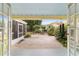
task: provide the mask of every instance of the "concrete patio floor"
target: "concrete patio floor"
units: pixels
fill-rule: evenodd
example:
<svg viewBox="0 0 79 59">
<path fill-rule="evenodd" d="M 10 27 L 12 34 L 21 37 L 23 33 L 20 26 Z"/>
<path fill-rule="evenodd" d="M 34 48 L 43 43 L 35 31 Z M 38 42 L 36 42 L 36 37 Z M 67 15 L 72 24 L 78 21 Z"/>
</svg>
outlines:
<svg viewBox="0 0 79 59">
<path fill-rule="evenodd" d="M 60 44 L 62 43 L 60 43 L 56 40 L 55 36 L 49 36 L 46 34 L 41 35 L 39 34 L 34 34 L 29 38 L 25 38 L 24 41 L 20 42 L 22 43 L 17 43 L 16 45 L 12 46 L 11 51 L 11 55 L 14 56 L 66 56 L 67 54 L 67 49 Z"/>
<path fill-rule="evenodd" d="M 45 49 L 23 49 L 19 48 L 17 49 L 13 49 L 15 50 L 11 51 L 11 56 L 67 56 L 67 53 L 66 48 L 57 48 L 59 49 L 55 48 Z"/>
</svg>

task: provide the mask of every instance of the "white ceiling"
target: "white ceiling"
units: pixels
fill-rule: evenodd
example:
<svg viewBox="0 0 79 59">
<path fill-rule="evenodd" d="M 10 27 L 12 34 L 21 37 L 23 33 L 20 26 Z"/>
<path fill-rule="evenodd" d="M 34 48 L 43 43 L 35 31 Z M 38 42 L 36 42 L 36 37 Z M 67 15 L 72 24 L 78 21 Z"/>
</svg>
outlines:
<svg viewBox="0 0 79 59">
<path fill-rule="evenodd" d="M 67 13 L 67 4 L 65 3 L 13 3 L 11 4 L 12 6 L 12 15 L 66 15 Z"/>
</svg>

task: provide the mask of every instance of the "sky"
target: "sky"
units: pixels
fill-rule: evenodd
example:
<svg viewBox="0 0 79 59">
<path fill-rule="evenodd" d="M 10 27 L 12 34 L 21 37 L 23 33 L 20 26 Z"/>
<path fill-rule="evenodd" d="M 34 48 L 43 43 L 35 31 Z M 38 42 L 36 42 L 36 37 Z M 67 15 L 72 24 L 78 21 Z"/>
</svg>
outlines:
<svg viewBox="0 0 79 59">
<path fill-rule="evenodd" d="M 58 19 L 54 20 L 56 19 L 43 19 L 41 24 L 44 25 L 45 25 L 56 22 L 64 22 L 64 20 L 58 20 L 60 19 L 56 20 Z"/>
</svg>

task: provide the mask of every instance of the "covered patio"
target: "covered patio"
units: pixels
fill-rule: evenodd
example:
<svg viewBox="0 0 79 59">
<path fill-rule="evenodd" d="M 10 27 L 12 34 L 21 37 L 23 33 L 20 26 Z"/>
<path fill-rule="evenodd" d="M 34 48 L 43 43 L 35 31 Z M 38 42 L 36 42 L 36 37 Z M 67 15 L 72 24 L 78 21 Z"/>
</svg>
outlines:
<svg viewBox="0 0 79 59">
<path fill-rule="evenodd" d="M 38 34 L 33 34 L 30 38 L 26 38 L 21 42 L 19 42 L 12 47 L 11 50 L 11 55 L 14 56 L 67 56 L 67 48 L 63 47 L 62 44 L 57 41 L 55 36 L 49 36 L 46 34 L 42 35 Z"/>
<path fill-rule="evenodd" d="M 27 55 L 32 56 L 46 56 L 44 55 L 53 56 L 62 56 L 60 55 L 66 56 L 67 54 L 67 48 L 63 47 L 63 45 L 57 41 L 55 36 L 50 36 L 47 34 L 32 34 L 30 38 L 25 38 L 21 41 L 19 41 L 15 44 L 11 46 L 11 55 L 16 56 L 20 56 L 18 55 L 23 56 L 29 56 Z M 15 4 L 11 4 L 13 10 L 12 11 L 12 19 L 15 20 L 20 20 L 18 21 L 23 20 L 21 21 L 25 20 L 23 21 L 28 20 L 42 20 L 49 19 L 54 20 L 52 19 L 56 20 L 54 19 L 59 20 L 66 20 L 67 18 L 66 14 L 67 12 L 67 7 L 66 9 L 67 4 L 62 3 L 64 4 L 59 3 L 55 4 L 57 3 L 53 4 L 51 3 L 50 5 L 49 3 L 45 4 L 41 3 L 39 4 L 35 3 L 37 4 L 28 3 L 30 4 L 27 3 L 23 4 L 19 4 L 13 3 Z M 64 13 L 61 13 L 62 12 Z"/>
<path fill-rule="evenodd" d="M 50 56 L 54 55 L 58 56 L 63 55 L 63 56 L 68 55 L 79 55 L 79 32 L 78 34 L 79 30 L 79 19 L 78 15 L 79 9 L 79 4 L 77 3 L 69 3 L 71 4 L 65 3 L 9 3 L 11 4 L 4 3 L 0 3 L 0 55 L 4 56 L 5 55 L 19 56 L 20 55 L 25 56 L 29 55 L 33 56 L 38 55 L 42 56 L 43 55 L 52 55 Z M 59 23 L 51 23 L 45 26 L 48 26 L 47 31 L 45 28 L 44 33 L 43 33 L 41 29 L 41 27 L 43 26 L 38 26 L 39 23 L 41 25 L 41 21 L 44 20 L 56 20 L 56 22 L 58 22 L 58 20 L 66 21 L 66 23 L 67 27 L 65 28 L 63 27 L 65 27 L 64 22 L 60 22 L 60 24 Z M 30 33 L 31 32 L 32 32 L 31 37 L 30 35 L 27 35 L 30 36 L 30 37 L 27 37 L 26 39 L 25 35 L 30 31 L 26 30 L 28 29 L 28 26 L 26 26 L 30 23 L 37 24 L 37 28 L 39 28 L 40 31 L 35 30 L 34 32 L 33 29 L 31 29 Z M 58 24 L 60 25 L 59 28 L 54 30 L 57 31 L 62 28 L 63 30 L 57 33 L 59 33 L 62 35 L 57 35 L 61 38 L 62 37 L 66 39 L 60 39 L 58 42 L 58 37 L 57 37 L 53 34 L 50 33 L 54 31 L 53 28 L 57 26 L 54 24 Z M 65 42 L 61 42 L 63 43 L 67 43 L 66 46 L 68 47 L 63 47 L 60 43 L 59 41 L 63 41 L 62 40 Z M 30 28 L 33 28 L 32 24 L 31 24 Z M 27 20 L 30 21 L 30 20 L 32 21 L 28 23 Z M 66 31 L 64 31 L 64 29 L 68 30 Z M 49 34 L 44 34 L 47 32 Z M 54 27 L 52 26 L 53 24 L 54 26 Z M 38 34 L 35 33 L 38 32 Z M 65 41 L 63 40 L 66 40 L 67 41 Z M 38 22 L 39 20 L 40 22 Z M 34 20 L 34 23 L 33 22 Z M 40 32 L 40 35 L 39 33 Z M 63 34 L 64 33 L 66 34 Z"/>
</svg>

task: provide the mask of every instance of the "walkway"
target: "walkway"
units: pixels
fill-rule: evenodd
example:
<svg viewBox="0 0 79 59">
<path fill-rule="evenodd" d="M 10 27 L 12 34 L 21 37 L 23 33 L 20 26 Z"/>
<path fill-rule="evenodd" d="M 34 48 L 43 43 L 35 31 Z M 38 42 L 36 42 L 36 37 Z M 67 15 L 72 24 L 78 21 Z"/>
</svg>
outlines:
<svg viewBox="0 0 79 59">
<path fill-rule="evenodd" d="M 63 56 L 67 54 L 66 48 L 65 48 L 58 42 L 54 36 L 49 36 L 46 34 L 42 35 L 38 34 L 35 34 L 33 35 L 29 38 L 24 39 L 24 41 L 22 41 L 22 42 L 17 44 L 13 47 L 12 47 L 11 51 L 11 55 L 13 55 L 18 56 L 16 55 L 21 56 L 58 56 L 56 55 L 61 56 Z"/>
</svg>

